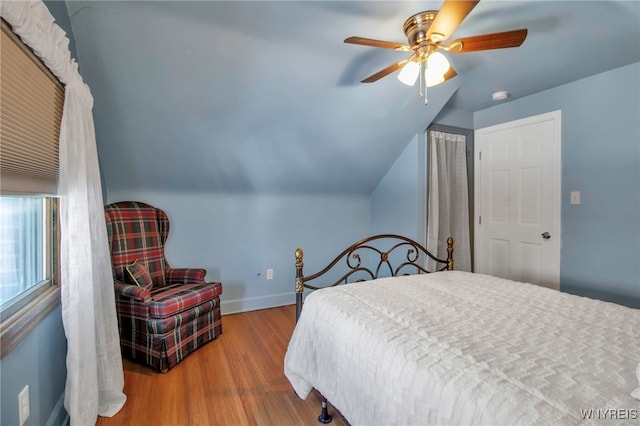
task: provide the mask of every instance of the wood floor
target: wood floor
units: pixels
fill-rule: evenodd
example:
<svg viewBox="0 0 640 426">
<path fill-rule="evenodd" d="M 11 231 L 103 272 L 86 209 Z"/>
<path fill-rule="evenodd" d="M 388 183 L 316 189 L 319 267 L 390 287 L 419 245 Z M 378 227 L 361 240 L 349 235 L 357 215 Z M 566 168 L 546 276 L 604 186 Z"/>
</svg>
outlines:
<svg viewBox="0 0 640 426">
<path fill-rule="evenodd" d="M 223 316 L 223 335 L 193 353 L 166 374 L 159 373 L 124 359 L 126 405 L 112 418 L 98 417 L 97 426 L 128 425 L 181 426 L 198 425 L 320 425 L 316 420 L 320 410 L 320 395 L 315 391 L 304 401 L 295 394 L 283 372 L 284 355 L 295 323 L 295 305 Z M 335 415 L 331 425 L 340 426 L 349 424 L 330 406 L 330 414 Z"/>
</svg>

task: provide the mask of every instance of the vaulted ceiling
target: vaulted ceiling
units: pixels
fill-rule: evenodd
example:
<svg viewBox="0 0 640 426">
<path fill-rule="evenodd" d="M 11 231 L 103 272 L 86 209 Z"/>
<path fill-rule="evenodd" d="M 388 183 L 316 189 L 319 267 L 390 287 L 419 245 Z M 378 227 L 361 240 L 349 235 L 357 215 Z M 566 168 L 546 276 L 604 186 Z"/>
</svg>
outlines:
<svg viewBox="0 0 640 426">
<path fill-rule="evenodd" d="M 66 1 L 83 76 L 94 96 L 94 116 L 102 171 L 108 189 L 183 191 L 345 193 L 369 194 L 416 133 L 422 132 L 445 107 L 472 112 L 491 106 L 490 93 L 507 89 L 515 99 L 640 60 L 640 3 L 635 1 L 483 1 L 479 3 L 454 33 L 455 38 L 527 27 L 528 37 L 520 48 L 447 55 L 459 76 L 428 90 L 428 106 L 417 98 L 417 89 L 403 85 L 392 75 L 372 84 L 359 83 L 363 78 L 408 55 L 402 52 L 343 44 L 345 38 L 353 35 L 406 43 L 401 27 L 407 17 L 421 11 L 440 8 L 443 2 L 321 1 L 175 1 L 112 2 Z"/>
</svg>

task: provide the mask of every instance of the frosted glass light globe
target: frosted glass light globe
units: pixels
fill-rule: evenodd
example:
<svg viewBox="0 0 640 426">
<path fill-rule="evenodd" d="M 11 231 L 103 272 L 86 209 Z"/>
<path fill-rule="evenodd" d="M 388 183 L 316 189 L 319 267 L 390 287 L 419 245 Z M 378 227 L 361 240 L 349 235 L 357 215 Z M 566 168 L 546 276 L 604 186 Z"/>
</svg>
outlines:
<svg viewBox="0 0 640 426">
<path fill-rule="evenodd" d="M 444 75 L 433 75 L 428 68 L 425 77 L 425 82 L 427 87 L 431 87 L 441 83 L 445 81 Z"/>
<path fill-rule="evenodd" d="M 442 53 L 438 52 L 435 52 L 430 54 L 427 60 L 427 69 L 430 74 L 434 76 L 443 76 L 449 69 L 450 65 L 446 57 Z"/>
<path fill-rule="evenodd" d="M 398 75 L 398 79 L 403 83 L 410 86 L 414 85 L 419 75 L 419 64 L 413 61 L 410 61 L 404 66 Z"/>
</svg>

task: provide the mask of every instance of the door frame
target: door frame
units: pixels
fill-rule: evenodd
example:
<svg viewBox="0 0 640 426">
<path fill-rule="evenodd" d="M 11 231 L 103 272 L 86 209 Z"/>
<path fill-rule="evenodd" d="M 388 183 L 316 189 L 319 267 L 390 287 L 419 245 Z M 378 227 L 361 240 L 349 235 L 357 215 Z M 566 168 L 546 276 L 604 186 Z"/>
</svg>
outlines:
<svg viewBox="0 0 640 426">
<path fill-rule="evenodd" d="M 480 218 L 482 198 L 481 193 L 482 180 L 481 182 L 482 162 L 480 158 L 480 153 L 484 147 L 486 134 L 525 126 L 547 121 L 552 121 L 554 125 L 553 136 L 555 140 L 553 150 L 557 164 L 554 193 L 555 210 L 553 214 L 556 219 L 551 234 L 558 237 L 559 241 L 555 249 L 556 253 L 553 254 L 554 264 L 550 266 L 550 274 L 554 279 L 555 289 L 560 290 L 561 249 L 562 243 L 561 225 L 562 201 L 562 156 L 561 110 L 540 114 L 475 130 L 474 159 L 474 222 L 475 226 L 474 239 L 474 246 L 476 265 L 480 265 L 479 259 L 483 259 L 480 249 L 480 244 L 482 240 L 484 228 L 480 224 Z"/>
</svg>

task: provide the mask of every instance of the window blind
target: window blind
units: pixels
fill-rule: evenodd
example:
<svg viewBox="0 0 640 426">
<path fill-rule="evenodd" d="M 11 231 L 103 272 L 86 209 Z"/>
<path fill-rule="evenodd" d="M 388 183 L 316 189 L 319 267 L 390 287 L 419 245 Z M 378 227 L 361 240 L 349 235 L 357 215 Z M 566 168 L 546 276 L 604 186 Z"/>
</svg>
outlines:
<svg viewBox="0 0 640 426">
<path fill-rule="evenodd" d="M 39 59 L 20 40 L 12 31 L 9 25 L 2 21 L 2 27 L 0 45 L 0 194 L 55 194 L 57 190 L 58 168 L 58 144 L 64 100 L 64 88 Z"/>
</svg>

